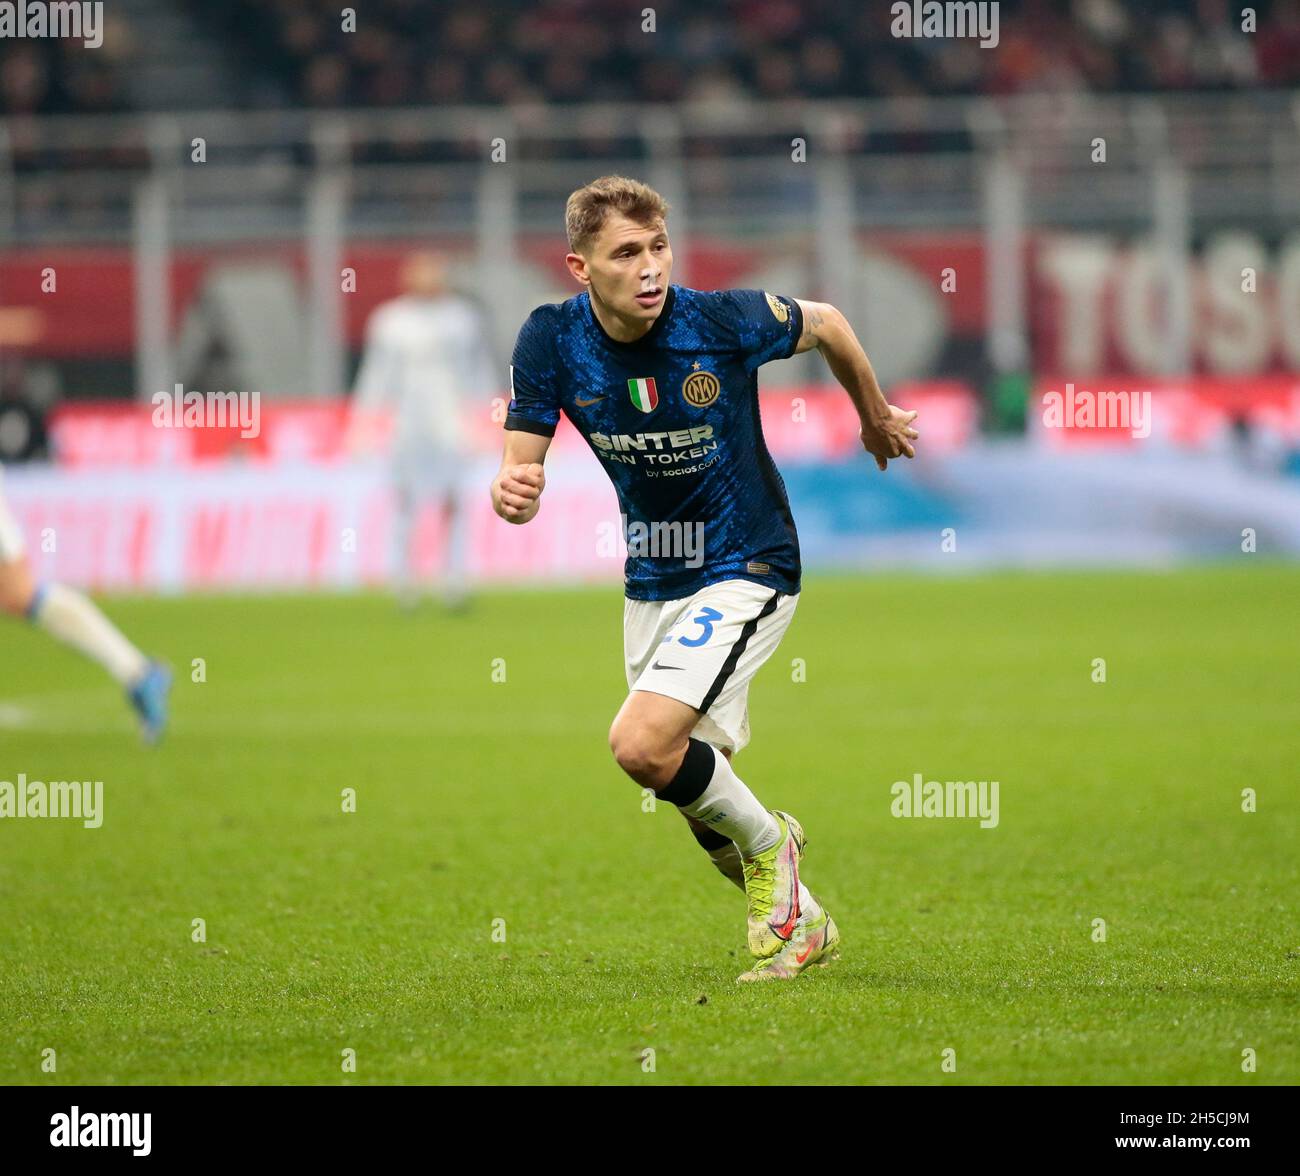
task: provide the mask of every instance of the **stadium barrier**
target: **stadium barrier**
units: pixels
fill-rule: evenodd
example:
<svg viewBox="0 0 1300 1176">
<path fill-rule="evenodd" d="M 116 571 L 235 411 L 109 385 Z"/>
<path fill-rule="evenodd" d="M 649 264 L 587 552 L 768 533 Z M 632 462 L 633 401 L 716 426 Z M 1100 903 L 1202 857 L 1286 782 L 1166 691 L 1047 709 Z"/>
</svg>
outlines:
<svg viewBox="0 0 1300 1176">
<path fill-rule="evenodd" d="M 1048 397 L 1063 396 L 1070 382 L 1043 380 L 1034 387 L 1026 437 L 988 440 L 977 434 L 978 401 L 969 387 L 946 381 L 891 388 L 896 400 L 919 411 L 924 443 L 918 461 L 895 463 L 884 477 L 860 453 L 852 407 L 840 390 L 817 387 L 761 392 L 765 434 L 789 489 L 807 569 L 860 569 L 906 566 L 952 569 L 992 565 L 1147 564 L 1254 554 L 1300 558 L 1300 479 L 1287 475 L 1300 433 L 1300 397 L 1292 381 L 1197 381 L 1143 387 L 1140 380 L 1120 377 L 1075 383 L 1074 417 L 1047 425 Z M 40 574 L 94 588 L 130 591 L 345 589 L 386 584 L 394 567 L 392 490 L 384 457 L 353 458 L 346 448 L 347 409 L 342 404 L 263 402 L 256 436 L 242 436 L 240 428 L 158 428 L 147 405 L 65 405 L 51 422 L 58 463 L 8 467 L 5 489 Z M 623 551 L 608 540 L 619 528 L 618 502 L 604 473 L 572 426 L 563 421 L 549 458 L 544 509 L 529 527 L 508 527 L 492 513 L 487 491 L 500 457 L 500 401 L 466 413 L 469 452 L 457 485 L 467 507 L 469 574 L 482 583 L 618 582 Z M 1139 438 L 1130 427 L 1090 428 L 1078 417 L 1079 394 L 1149 392 L 1151 430 Z M 439 565 L 446 540 L 440 511 L 428 507 L 417 520 L 413 540 L 417 570 L 431 575 Z"/>
</svg>

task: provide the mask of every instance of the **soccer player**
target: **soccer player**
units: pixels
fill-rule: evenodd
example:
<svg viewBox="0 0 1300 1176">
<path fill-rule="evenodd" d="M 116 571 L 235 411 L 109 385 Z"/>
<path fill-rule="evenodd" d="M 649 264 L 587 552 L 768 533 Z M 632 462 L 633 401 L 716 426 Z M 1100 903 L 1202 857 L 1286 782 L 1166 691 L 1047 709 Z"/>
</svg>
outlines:
<svg viewBox="0 0 1300 1176">
<path fill-rule="evenodd" d="M 565 302 L 536 308 L 519 332 L 511 370 L 512 391 L 501 468 L 490 489 L 494 508 L 507 521 L 522 525 L 537 516 L 545 483 L 543 460 L 563 410 L 610 475 L 628 526 L 623 640 L 629 693 L 609 731 L 614 759 L 632 779 L 678 807 L 717 868 L 746 893 L 748 945 L 757 962 L 739 980 L 789 979 L 834 959 L 840 935 L 830 915 L 799 877 L 806 837 L 791 815 L 766 808 L 733 770 L 730 756 L 749 742 L 748 684 L 786 632 L 799 598 L 801 571 L 796 532 L 783 482 L 766 448 L 759 418 L 756 370 L 762 363 L 818 347 L 859 411 L 862 443 L 883 471 L 891 458 L 914 456 L 915 414 L 888 405 L 850 325 L 834 306 L 751 290 L 704 292 L 672 285 L 666 203 L 654 190 L 633 179 L 607 175 L 572 193 L 566 205 L 567 267 L 584 290 Z"/>
<path fill-rule="evenodd" d="M 123 687 L 139 719 L 141 732 L 146 742 L 157 743 L 167 722 L 171 674 L 162 663 L 145 658 L 83 593 L 57 583 L 35 584 L 26 556 L 22 533 L 4 501 L 3 485 L 0 481 L 0 609 L 9 614 L 27 618 L 60 641 L 99 663 Z"/>
<path fill-rule="evenodd" d="M 395 414 L 391 466 L 397 504 L 394 538 L 398 597 L 408 606 L 416 600 L 411 538 L 418 509 L 426 501 L 438 502 L 444 518 L 445 552 L 439 587 L 444 604 L 452 608 L 464 603 L 466 592 L 466 515 L 461 489 L 466 442 L 461 418 L 466 398 L 473 393 L 482 397 L 498 388 L 483 318 L 468 300 L 448 289 L 443 258 L 435 252 L 417 252 L 406 259 L 400 276 L 405 293 L 375 309 L 368 324 L 366 347 L 356 380 L 349 443 L 354 452 L 368 449 L 367 430 L 382 409 L 391 408 Z"/>
</svg>

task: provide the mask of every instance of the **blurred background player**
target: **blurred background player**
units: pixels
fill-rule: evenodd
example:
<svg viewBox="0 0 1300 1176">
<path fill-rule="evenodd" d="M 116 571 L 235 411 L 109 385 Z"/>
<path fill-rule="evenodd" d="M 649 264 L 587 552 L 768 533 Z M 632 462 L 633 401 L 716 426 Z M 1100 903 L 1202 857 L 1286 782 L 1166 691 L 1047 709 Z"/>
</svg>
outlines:
<svg viewBox="0 0 1300 1176">
<path fill-rule="evenodd" d="M 22 533 L 4 501 L 3 470 L 0 470 L 0 608 L 10 615 L 26 618 L 53 637 L 99 663 L 124 689 L 140 720 L 142 735 L 149 744 L 157 742 L 166 726 L 171 675 L 165 666 L 143 655 L 83 593 L 59 583 L 36 584 L 26 557 Z"/>
<path fill-rule="evenodd" d="M 399 599 L 408 608 L 416 603 L 419 593 L 414 533 L 421 506 L 433 501 L 442 512 L 443 559 L 435 575 L 435 587 L 448 608 L 466 603 L 466 513 L 461 484 L 468 453 L 463 416 L 472 398 L 481 398 L 497 386 L 485 324 L 473 302 L 447 286 L 445 259 L 434 251 L 421 251 L 408 256 L 401 270 L 402 295 L 378 306 L 369 320 L 364 354 L 357 374 L 350 429 L 350 448 L 357 454 L 374 450 L 377 424 L 385 413 L 392 413 L 391 473 L 397 502 L 393 537 L 394 579 Z"/>
</svg>

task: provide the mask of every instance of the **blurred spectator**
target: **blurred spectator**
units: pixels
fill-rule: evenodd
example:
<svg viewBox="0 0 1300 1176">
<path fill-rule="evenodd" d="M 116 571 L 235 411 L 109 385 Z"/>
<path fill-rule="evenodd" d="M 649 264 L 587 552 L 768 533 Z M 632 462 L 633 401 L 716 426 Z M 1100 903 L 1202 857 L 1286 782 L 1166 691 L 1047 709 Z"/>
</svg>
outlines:
<svg viewBox="0 0 1300 1176">
<path fill-rule="evenodd" d="M 705 6 L 685 0 L 659 0 L 653 31 L 643 28 L 642 6 L 619 0 L 481 0 L 473 5 L 429 5 L 422 0 L 371 0 L 356 8 L 356 28 L 345 32 L 339 6 L 324 0 L 230 0 L 215 7 L 206 0 L 176 0 L 239 60 L 253 67 L 231 104 L 276 102 L 313 107 L 582 101 L 677 102 L 716 89 L 752 97 L 904 97 L 916 94 L 998 94 L 1040 90 L 1146 91 L 1300 84 L 1300 0 L 1259 0 L 1257 31 L 1243 32 L 1240 5 L 1214 0 L 1001 0 L 998 47 L 984 49 L 969 41 L 895 39 L 890 4 L 826 0 L 722 0 Z M 122 53 L 88 50 L 78 43 L 9 40 L 0 44 L 0 111 L 10 114 L 122 109 L 128 65 Z"/>
<path fill-rule="evenodd" d="M 1283 0 L 1275 9 L 1273 19 L 1261 25 L 1258 36 L 1258 62 L 1261 80 L 1264 84 L 1284 86 L 1300 83 L 1300 3 L 1295 0 Z"/>
<path fill-rule="evenodd" d="M 48 447 L 45 419 L 47 408 L 57 396 L 57 378 L 52 371 L 12 356 L 0 363 L 0 464 L 13 464 L 47 457 Z M 4 337 L 5 323 L 0 320 L 0 338 Z"/>
<path fill-rule="evenodd" d="M 799 95 L 824 98 L 1020 92 L 1028 90 L 1155 90 L 1293 84 L 1300 76 L 1300 4 L 1293 0 L 1257 4 L 1261 24 L 1256 34 L 1241 31 L 1239 11 L 1222 0 L 1146 0 L 1139 13 L 1119 0 L 1004 0 L 1000 7 L 1000 46 L 983 50 L 969 42 L 897 40 L 890 34 L 890 4 L 864 6 L 830 0 L 736 0 L 702 8 L 670 0 L 655 6 L 655 31 L 643 30 L 641 8 L 607 0 L 485 0 L 472 7 L 424 14 L 411 0 L 371 0 L 363 14 L 373 33 L 386 28 L 420 59 L 434 62 L 416 82 L 361 88 L 355 99 L 366 104 L 437 102 L 500 103 L 532 98 L 557 103 L 599 99 L 663 102 L 697 99 L 712 92 L 776 99 Z M 339 32 L 333 11 L 306 0 L 282 0 L 271 9 L 270 34 L 290 52 L 329 34 L 320 54 L 345 52 L 353 77 L 364 69 L 344 43 L 362 36 Z M 319 87 L 299 92 L 300 100 L 319 104 Z M 254 7 L 254 0 L 234 0 L 237 7 Z M 311 37 L 299 26 L 313 24 Z"/>
<path fill-rule="evenodd" d="M 0 112 L 7 115 L 81 113 L 111 113 L 128 109 L 125 81 L 131 62 L 131 40 L 126 23 L 112 13 L 104 22 L 102 43 L 99 48 L 88 48 L 80 41 L 51 38 L 0 38 Z"/>
</svg>

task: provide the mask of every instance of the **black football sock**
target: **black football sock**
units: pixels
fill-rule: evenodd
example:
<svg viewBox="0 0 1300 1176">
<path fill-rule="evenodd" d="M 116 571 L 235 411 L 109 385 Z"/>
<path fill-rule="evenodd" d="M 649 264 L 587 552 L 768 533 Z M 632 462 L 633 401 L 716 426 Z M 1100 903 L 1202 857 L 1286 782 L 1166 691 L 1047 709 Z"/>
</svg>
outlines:
<svg viewBox="0 0 1300 1176">
<path fill-rule="evenodd" d="M 712 863 L 724 877 L 731 881 L 743 892 L 745 891 L 742 859 L 739 851 L 733 842 L 717 831 L 706 828 L 698 828 L 692 825 L 691 830 L 697 842 L 707 853 Z"/>
</svg>

